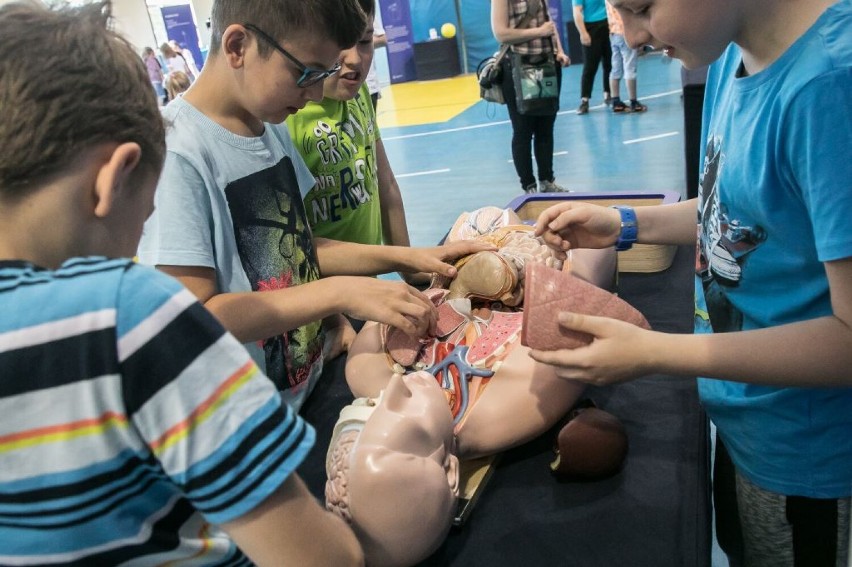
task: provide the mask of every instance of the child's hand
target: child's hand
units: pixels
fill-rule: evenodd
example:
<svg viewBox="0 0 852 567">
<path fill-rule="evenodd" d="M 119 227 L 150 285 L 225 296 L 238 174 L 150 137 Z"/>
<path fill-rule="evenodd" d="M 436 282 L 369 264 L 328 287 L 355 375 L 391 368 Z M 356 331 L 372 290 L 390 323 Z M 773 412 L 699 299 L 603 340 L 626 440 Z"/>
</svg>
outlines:
<svg viewBox="0 0 852 567">
<path fill-rule="evenodd" d="M 418 248 L 411 248 L 410 261 L 410 267 L 412 272 L 436 273 L 443 276 L 454 278 L 458 270 L 451 264 L 458 259 L 482 251 L 497 251 L 495 246 L 484 242 L 471 240 L 462 240 L 434 247 Z"/>
<path fill-rule="evenodd" d="M 413 287 L 403 282 L 384 280 L 367 277 L 352 277 L 340 276 L 343 287 L 339 292 L 343 303 L 343 312 L 356 319 L 367 321 L 375 321 L 395 327 L 412 336 L 420 337 L 433 336 L 436 332 L 437 311 L 433 303 L 422 293 Z"/>
<path fill-rule="evenodd" d="M 554 366 L 557 376 L 599 386 L 631 380 L 655 370 L 651 356 L 662 347 L 654 342 L 655 337 L 663 335 L 616 319 L 566 312 L 559 314 L 560 325 L 567 329 L 584 332 L 593 335 L 593 341 L 588 345 L 572 349 L 564 349 L 551 351 L 531 350 L 528 355 L 538 362 Z"/>
<path fill-rule="evenodd" d="M 543 238 L 546 244 L 556 251 L 563 253 L 570 249 L 579 248 L 605 248 L 615 244 L 621 229 L 621 218 L 619 212 L 613 208 L 584 203 L 565 202 L 548 208 L 541 213 L 535 224 L 535 235 Z"/>
</svg>

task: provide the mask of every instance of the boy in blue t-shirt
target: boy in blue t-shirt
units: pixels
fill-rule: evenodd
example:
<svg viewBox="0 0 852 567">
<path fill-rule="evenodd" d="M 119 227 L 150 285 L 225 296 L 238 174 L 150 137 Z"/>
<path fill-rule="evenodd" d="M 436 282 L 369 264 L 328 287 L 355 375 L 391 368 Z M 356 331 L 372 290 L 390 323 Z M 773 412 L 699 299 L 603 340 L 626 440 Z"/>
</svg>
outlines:
<svg viewBox="0 0 852 567">
<path fill-rule="evenodd" d="M 283 402 L 273 383 L 263 374 L 243 347 L 176 280 L 124 258 L 134 254 L 145 219 L 153 209 L 155 187 L 165 154 L 164 127 L 145 66 L 128 43 L 109 29 L 109 1 L 52 11 L 30 2 L 0 7 L 0 109 L 0 301 L 0 565 L 234 564 L 359 565 L 364 557 L 352 532 L 341 520 L 321 508 L 295 472 L 314 442 L 314 431 Z"/>
<path fill-rule="evenodd" d="M 533 352 L 534 359 L 556 365 L 561 376 L 596 383 L 620 381 L 656 371 L 698 377 L 699 395 L 719 434 L 714 484 L 719 540 L 733 562 L 757 565 L 840 565 L 846 561 L 849 545 L 849 514 L 852 485 L 852 228 L 852 161 L 847 156 L 852 128 L 852 107 L 841 99 L 852 87 L 852 0 L 752 1 L 610 0 L 622 16 L 628 43 L 633 47 L 649 44 L 681 60 L 688 69 L 714 62 L 708 74 L 703 121 L 703 168 L 698 199 L 669 206 L 608 208 L 569 203 L 547 209 L 537 221 L 537 229 L 554 248 L 617 246 L 624 251 L 634 242 L 697 244 L 695 335 L 672 335 L 639 329 L 615 321 L 562 314 L 564 327 L 594 334 L 593 344 L 573 351 Z"/>
</svg>

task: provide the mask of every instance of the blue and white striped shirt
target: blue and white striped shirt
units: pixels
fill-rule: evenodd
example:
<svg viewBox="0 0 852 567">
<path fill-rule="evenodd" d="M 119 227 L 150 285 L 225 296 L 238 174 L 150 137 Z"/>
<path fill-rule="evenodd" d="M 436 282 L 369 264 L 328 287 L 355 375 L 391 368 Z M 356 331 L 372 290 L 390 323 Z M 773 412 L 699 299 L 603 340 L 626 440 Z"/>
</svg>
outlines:
<svg viewBox="0 0 852 567">
<path fill-rule="evenodd" d="M 175 280 L 125 259 L 77 258 L 50 272 L 23 262 L 0 262 L 0 564 L 144 564 L 241 565 L 250 563 L 221 530 L 212 525 L 240 518 L 272 494 L 298 466 L 314 442 L 314 431 L 282 402 L 276 388 L 259 370 L 244 348 Z"/>
</svg>

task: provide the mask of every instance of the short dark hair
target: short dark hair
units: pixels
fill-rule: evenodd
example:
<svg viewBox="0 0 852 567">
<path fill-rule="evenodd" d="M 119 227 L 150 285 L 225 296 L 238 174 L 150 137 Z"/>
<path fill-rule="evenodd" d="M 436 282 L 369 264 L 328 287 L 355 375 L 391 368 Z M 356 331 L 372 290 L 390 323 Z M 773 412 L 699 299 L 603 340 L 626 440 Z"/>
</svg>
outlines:
<svg viewBox="0 0 852 567">
<path fill-rule="evenodd" d="M 297 31 L 325 37 L 336 43 L 341 50 L 350 48 L 358 42 L 366 29 L 367 17 L 359 5 L 358 0 L 215 0 L 211 12 L 211 28 L 210 53 L 216 56 L 221 48 L 221 39 L 226 28 L 231 25 L 250 23 L 260 26 L 267 33 L 277 40 L 284 40 Z M 273 49 L 264 42 L 258 42 L 258 51 L 264 57 L 270 55 Z"/>
<path fill-rule="evenodd" d="M 165 155 L 165 129 L 152 85 L 141 59 L 129 43 L 110 29 L 111 3 L 103 0 L 78 7 L 46 8 L 35 3 L 13 3 L 0 8 L 0 103 L 3 114 L 0 127 L 0 197 L 22 195 L 65 170 L 87 149 L 103 143 L 135 142 L 141 146 L 141 164 L 150 167 L 150 171 L 159 172 Z"/>
<path fill-rule="evenodd" d="M 375 0 L 359 0 L 359 5 L 364 13 L 369 17 L 367 18 L 374 16 L 376 7 Z"/>
</svg>

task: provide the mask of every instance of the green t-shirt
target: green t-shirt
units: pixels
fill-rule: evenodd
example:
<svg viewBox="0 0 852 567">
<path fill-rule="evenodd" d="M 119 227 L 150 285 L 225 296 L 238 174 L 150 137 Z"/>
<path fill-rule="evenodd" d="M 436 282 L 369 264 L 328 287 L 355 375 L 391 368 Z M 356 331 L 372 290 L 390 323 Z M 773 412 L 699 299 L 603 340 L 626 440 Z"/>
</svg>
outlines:
<svg viewBox="0 0 852 567">
<path fill-rule="evenodd" d="M 295 145 L 317 182 L 304 198 L 305 210 L 314 236 L 366 244 L 382 244 L 382 224 L 376 160 L 376 141 L 380 138 L 374 110 L 366 85 L 362 85 L 358 95 L 352 100 L 342 101 L 326 98 L 320 103 L 308 103 L 305 108 L 287 118 L 287 125 Z"/>
</svg>

